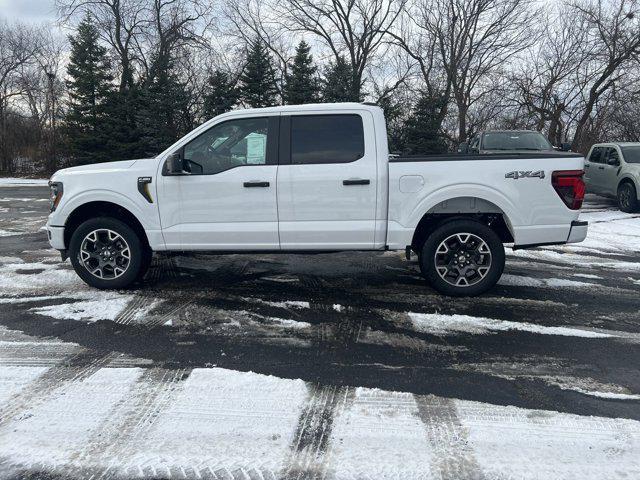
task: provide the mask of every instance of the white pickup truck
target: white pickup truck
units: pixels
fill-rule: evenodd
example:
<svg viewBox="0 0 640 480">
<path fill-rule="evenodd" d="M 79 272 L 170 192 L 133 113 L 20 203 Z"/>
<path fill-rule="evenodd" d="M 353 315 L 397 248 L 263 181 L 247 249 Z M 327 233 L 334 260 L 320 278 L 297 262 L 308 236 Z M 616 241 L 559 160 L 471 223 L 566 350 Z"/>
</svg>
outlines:
<svg viewBox="0 0 640 480">
<path fill-rule="evenodd" d="M 122 288 L 143 277 L 150 263 L 153 252 L 176 251 L 254 252 L 401 250 L 417 253 L 422 273 L 434 288 L 448 295 L 477 295 L 492 287 L 502 274 L 505 260 L 504 242 L 519 248 L 583 241 L 587 233 L 587 222 L 577 221 L 584 194 L 583 157 L 568 153 L 546 153 L 397 157 L 389 156 L 384 112 L 378 107 L 364 104 L 344 103 L 289 106 L 231 111 L 206 122 L 154 158 L 104 163 L 59 170 L 51 179 L 51 212 L 46 226 L 51 246 L 70 259 L 77 274 L 87 283 L 98 288 Z"/>
</svg>

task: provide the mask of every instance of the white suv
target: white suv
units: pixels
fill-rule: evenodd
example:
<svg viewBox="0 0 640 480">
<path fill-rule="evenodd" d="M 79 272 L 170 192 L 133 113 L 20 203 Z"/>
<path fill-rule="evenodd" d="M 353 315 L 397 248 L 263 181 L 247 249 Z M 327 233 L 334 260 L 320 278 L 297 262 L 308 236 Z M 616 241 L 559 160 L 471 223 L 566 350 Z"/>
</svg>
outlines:
<svg viewBox="0 0 640 480">
<path fill-rule="evenodd" d="M 640 143 L 605 143 L 594 145 L 586 158 L 585 165 L 585 181 L 588 191 L 599 195 L 616 197 L 621 211 L 628 212 L 634 212 L 640 210 Z"/>
</svg>

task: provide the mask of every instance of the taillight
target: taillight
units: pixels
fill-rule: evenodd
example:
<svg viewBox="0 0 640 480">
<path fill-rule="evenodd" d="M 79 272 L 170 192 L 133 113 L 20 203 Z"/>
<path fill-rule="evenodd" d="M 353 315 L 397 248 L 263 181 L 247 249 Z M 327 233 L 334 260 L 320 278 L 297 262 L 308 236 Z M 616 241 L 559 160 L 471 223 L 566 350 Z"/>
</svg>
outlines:
<svg viewBox="0 0 640 480">
<path fill-rule="evenodd" d="M 554 171 L 552 174 L 552 184 L 555 190 L 569 209 L 576 210 L 581 208 L 584 199 L 585 191 L 585 185 L 583 180 L 584 170 L 568 170 L 566 171 Z"/>
</svg>

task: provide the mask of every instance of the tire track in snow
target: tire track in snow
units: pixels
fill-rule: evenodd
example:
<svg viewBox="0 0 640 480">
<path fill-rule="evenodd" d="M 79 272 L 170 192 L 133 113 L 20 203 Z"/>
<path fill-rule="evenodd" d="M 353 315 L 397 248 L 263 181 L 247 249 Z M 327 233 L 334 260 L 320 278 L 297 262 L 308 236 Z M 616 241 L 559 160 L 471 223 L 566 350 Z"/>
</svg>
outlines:
<svg viewBox="0 0 640 480">
<path fill-rule="evenodd" d="M 96 464 L 96 470 L 92 478 L 101 479 L 122 476 L 126 478 L 143 475 L 149 469 L 155 472 L 153 465 L 140 465 L 128 468 L 125 472 L 120 471 L 122 467 L 121 458 L 130 450 L 132 445 L 143 442 L 144 437 L 171 404 L 179 390 L 179 384 L 187 379 L 193 369 L 184 368 L 180 369 L 151 368 L 144 371 L 136 383 L 129 397 L 116 405 L 100 427 L 93 433 L 84 450 L 74 456 L 73 463 L 84 465 L 91 463 Z M 185 466 L 178 467 L 184 472 Z"/>
<path fill-rule="evenodd" d="M 456 405 L 453 399 L 430 395 L 428 396 L 414 396 L 418 409 L 418 414 L 425 427 L 428 441 L 433 450 L 431 470 L 444 480 L 482 480 L 486 479 L 476 458 L 469 441 L 467 429 L 463 426 L 458 416 Z"/>
<path fill-rule="evenodd" d="M 291 451 L 280 478 L 284 480 L 318 480 L 326 478 L 331 450 L 329 442 L 335 418 L 343 412 L 353 401 L 355 397 L 355 391 L 353 387 L 342 387 L 327 385 L 310 384 L 309 389 L 309 398 L 301 413 L 291 447 Z"/>
<path fill-rule="evenodd" d="M 50 368 L 18 393 L 8 400 L 0 409 L 0 427 L 3 427 L 22 411 L 29 410 L 45 402 L 50 396 L 76 382 L 81 382 L 105 366 L 114 359 L 115 354 L 111 352 L 103 353 L 98 353 L 88 350 L 84 350 L 70 357 L 62 363 Z"/>
<path fill-rule="evenodd" d="M 120 312 L 113 322 L 126 325 L 132 324 L 140 315 L 144 316 L 148 311 L 149 304 L 156 298 L 144 289 L 136 293 L 135 297 L 131 300 L 124 310 Z M 165 279 L 174 279 L 178 277 L 175 263 L 171 257 L 162 255 L 164 256 L 156 256 L 153 260 L 150 270 L 145 277 L 148 280 L 157 283 Z"/>
</svg>

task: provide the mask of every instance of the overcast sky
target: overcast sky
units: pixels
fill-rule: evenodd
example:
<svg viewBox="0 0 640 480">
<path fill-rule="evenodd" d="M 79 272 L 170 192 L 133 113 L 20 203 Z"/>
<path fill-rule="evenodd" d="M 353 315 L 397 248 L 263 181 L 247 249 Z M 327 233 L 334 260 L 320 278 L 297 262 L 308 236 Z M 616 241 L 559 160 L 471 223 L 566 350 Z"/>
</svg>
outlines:
<svg viewBox="0 0 640 480">
<path fill-rule="evenodd" d="M 0 0 L 0 19 L 12 21 L 21 21 L 27 23 L 32 23 L 53 22 L 56 18 L 54 6 L 54 0 Z"/>
</svg>

